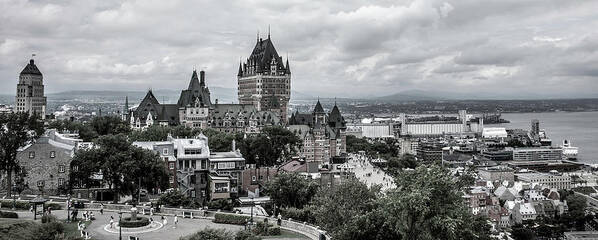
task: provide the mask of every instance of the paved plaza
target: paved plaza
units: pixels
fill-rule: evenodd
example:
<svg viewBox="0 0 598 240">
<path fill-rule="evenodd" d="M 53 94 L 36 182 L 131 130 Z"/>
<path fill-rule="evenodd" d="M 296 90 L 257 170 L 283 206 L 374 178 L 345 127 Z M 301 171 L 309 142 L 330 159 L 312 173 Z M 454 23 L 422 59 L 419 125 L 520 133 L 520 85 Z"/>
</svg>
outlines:
<svg viewBox="0 0 598 240">
<path fill-rule="evenodd" d="M 206 228 L 223 229 L 234 232 L 243 230 L 244 226 L 214 223 L 209 219 L 200 219 L 178 218 L 179 221 L 175 228 L 173 222 L 174 216 L 167 216 L 167 224 L 160 228 L 149 232 L 133 233 L 135 234 L 122 232 L 123 239 L 128 239 L 129 236 L 133 236 L 138 237 L 142 240 L 154 240 L 177 239 L 189 235 Z M 119 217 L 117 212 L 105 211 L 103 215 L 97 211 L 93 211 L 95 218 L 86 228 L 92 238 L 97 240 L 110 239 L 118 239 L 118 229 L 116 228 L 107 231 L 105 228 L 109 224 L 111 215 L 117 222 Z M 33 214 L 28 211 L 17 211 L 20 219 L 33 219 Z M 59 219 L 66 219 L 66 210 L 55 210 L 51 212 Z M 154 221 L 161 221 L 161 216 L 155 215 L 152 217 Z M 284 237 L 269 237 L 266 239 L 271 239 L 284 240 Z M 310 239 L 308 238 L 298 238 L 294 237 L 291 239 Z M 80 209 L 79 214 L 79 218 L 81 218 L 82 211 Z M 130 216 L 126 212 L 123 217 Z M 147 214 L 145 217 L 149 217 Z"/>
<path fill-rule="evenodd" d="M 392 177 L 379 168 L 372 165 L 369 158 L 361 156 L 355 154 L 351 154 L 348 163 L 355 168 L 353 170 L 356 177 L 361 181 L 365 183 L 370 187 L 377 184 L 382 186 L 382 192 L 387 190 L 396 187 Z"/>
</svg>

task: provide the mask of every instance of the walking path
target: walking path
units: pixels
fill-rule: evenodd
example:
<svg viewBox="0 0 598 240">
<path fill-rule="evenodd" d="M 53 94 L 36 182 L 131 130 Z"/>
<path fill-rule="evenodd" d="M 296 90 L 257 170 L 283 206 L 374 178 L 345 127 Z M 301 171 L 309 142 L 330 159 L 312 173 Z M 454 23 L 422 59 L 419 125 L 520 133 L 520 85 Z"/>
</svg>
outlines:
<svg viewBox="0 0 598 240">
<path fill-rule="evenodd" d="M 173 216 L 165 216 L 167 219 L 167 224 L 160 227 L 145 231 L 143 230 L 132 232 L 127 232 L 123 231 L 122 235 L 123 239 L 129 239 L 129 236 L 133 236 L 138 237 L 142 240 L 155 240 L 176 239 L 193 234 L 206 228 L 223 229 L 233 232 L 237 232 L 244 229 L 245 226 L 213 223 L 211 219 L 193 219 L 178 217 L 178 222 L 175 229 Z M 119 216 L 117 212 L 105 210 L 103 215 L 98 211 L 93 211 L 95 219 L 86 228 L 92 238 L 96 240 L 111 239 L 118 239 L 119 234 L 116 226 Z M 19 219 L 33 219 L 33 213 L 26 211 L 16 211 L 19 215 Z M 55 210 L 51 213 L 59 219 L 66 219 L 67 214 L 65 210 Z M 161 225 L 161 216 L 155 214 L 152 218 L 157 224 Z M 113 229 L 109 229 L 109 224 L 111 215 L 115 221 L 115 225 Z M 283 240 L 287 237 L 269 237 L 267 239 L 274 239 Z M 306 237 L 300 238 L 293 236 L 292 239 L 310 239 Z M 81 217 L 82 210 L 79 210 L 79 220 Z M 126 212 L 122 217 L 129 216 Z M 149 217 L 147 214 L 145 217 Z"/>
<path fill-rule="evenodd" d="M 369 158 L 355 154 L 350 154 L 350 157 L 348 163 L 355 168 L 353 170 L 356 177 L 361 181 L 365 183 L 370 187 L 377 184 L 382 186 L 382 191 L 384 192 L 389 189 L 396 187 L 392 177 L 379 168 L 372 165 Z"/>
</svg>

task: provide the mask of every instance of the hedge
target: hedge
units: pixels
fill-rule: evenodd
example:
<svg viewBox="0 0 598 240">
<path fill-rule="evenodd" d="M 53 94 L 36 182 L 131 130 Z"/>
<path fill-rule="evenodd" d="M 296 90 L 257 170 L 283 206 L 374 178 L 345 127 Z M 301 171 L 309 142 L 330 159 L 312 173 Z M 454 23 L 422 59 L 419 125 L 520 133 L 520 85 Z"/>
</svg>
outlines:
<svg viewBox="0 0 598 240">
<path fill-rule="evenodd" d="M 18 214 L 14 212 L 0 211 L 0 218 L 18 218 Z"/>
<path fill-rule="evenodd" d="M 253 233 L 257 235 L 264 236 L 273 236 L 280 235 L 281 233 L 280 227 L 272 225 L 266 222 L 257 222 L 257 223 L 254 229 L 253 228 Z"/>
<path fill-rule="evenodd" d="M 58 203 L 48 203 L 44 205 L 47 207 L 45 208 L 51 207 L 52 210 L 59 210 L 63 209 L 63 205 Z"/>
<path fill-rule="evenodd" d="M 240 225 L 244 225 L 249 221 L 250 217 L 248 216 L 243 216 L 228 214 L 216 213 L 214 217 L 214 222 L 216 223 L 233 224 Z"/>
<path fill-rule="evenodd" d="M 29 204 L 28 202 L 24 201 L 16 201 L 15 206 L 16 209 L 23 210 L 29 210 L 30 205 Z M 13 200 L 0 200 L 0 201 L 2 208 L 11 209 L 13 206 Z"/>
<path fill-rule="evenodd" d="M 120 226 L 126 228 L 134 228 L 146 226 L 150 224 L 149 218 L 137 216 L 137 220 L 131 221 L 131 218 L 129 217 L 123 218 L 120 222 Z"/>
</svg>

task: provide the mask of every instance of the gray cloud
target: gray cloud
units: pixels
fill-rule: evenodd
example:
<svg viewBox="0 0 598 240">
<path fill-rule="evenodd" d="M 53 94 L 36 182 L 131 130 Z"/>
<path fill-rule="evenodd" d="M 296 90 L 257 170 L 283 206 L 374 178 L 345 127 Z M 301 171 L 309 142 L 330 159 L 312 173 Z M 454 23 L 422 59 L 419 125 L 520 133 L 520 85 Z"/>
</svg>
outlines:
<svg viewBox="0 0 598 240">
<path fill-rule="evenodd" d="M 248 57 L 255 43 L 258 29 L 266 38 L 267 25 L 271 26 L 272 38 L 280 54 L 289 55 L 293 72 L 293 90 L 324 96 L 364 96 L 389 94 L 408 89 L 429 90 L 452 88 L 456 92 L 477 92 L 481 89 L 491 89 L 496 92 L 527 94 L 532 89 L 550 94 L 593 94 L 592 89 L 598 89 L 598 74 L 594 67 L 598 61 L 597 47 L 598 3 L 590 1 L 447 0 L 377 1 L 355 0 L 346 1 L 268 0 L 208 1 L 156 0 L 50 1 L 0 0 L 0 92 L 11 94 L 15 91 L 18 74 L 27 62 L 31 53 L 37 53 L 36 60 L 45 77 L 47 91 L 54 92 L 73 89 L 137 90 L 151 88 L 181 89 L 185 87 L 193 68 L 206 69 L 209 86 L 236 88 L 236 75 L 239 59 Z"/>
</svg>

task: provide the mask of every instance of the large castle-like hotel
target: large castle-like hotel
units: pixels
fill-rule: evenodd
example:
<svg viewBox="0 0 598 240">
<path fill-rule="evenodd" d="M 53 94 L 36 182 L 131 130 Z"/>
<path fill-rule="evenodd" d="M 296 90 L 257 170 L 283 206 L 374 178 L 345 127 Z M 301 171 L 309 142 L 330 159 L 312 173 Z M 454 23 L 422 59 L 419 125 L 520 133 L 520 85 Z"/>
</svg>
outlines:
<svg viewBox="0 0 598 240">
<path fill-rule="evenodd" d="M 287 120 L 287 112 L 290 95 L 291 74 L 288 59 L 285 66 L 282 59 L 278 54 L 271 40 L 269 34 L 267 39 L 258 38 L 252 54 L 244 63 L 240 63 L 238 74 L 238 90 L 239 104 L 219 104 L 217 100 L 213 104 L 210 97 L 210 91 L 206 83 L 204 71 L 200 71 L 198 76 L 197 72 L 193 71 L 187 90 L 182 90 L 177 104 L 160 104 L 150 89 L 137 108 L 129 111 L 128 100 L 125 105 L 123 120 L 130 122 L 131 126 L 136 129 L 141 129 L 154 125 L 182 125 L 194 128 L 211 128 L 226 132 L 258 133 L 263 126 L 284 125 Z"/>
</svg>

